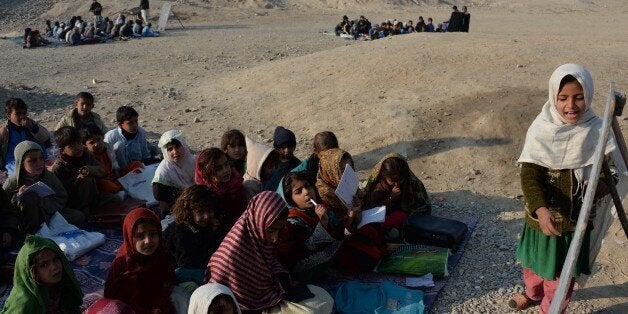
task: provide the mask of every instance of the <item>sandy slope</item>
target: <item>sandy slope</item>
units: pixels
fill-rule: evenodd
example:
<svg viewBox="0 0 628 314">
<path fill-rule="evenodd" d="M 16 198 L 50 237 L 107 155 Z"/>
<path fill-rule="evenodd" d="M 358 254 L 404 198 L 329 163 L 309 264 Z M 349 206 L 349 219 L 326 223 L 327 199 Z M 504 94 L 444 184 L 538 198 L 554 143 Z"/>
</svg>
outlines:
<svg viewBox="0 0 628 314">
<path fill-rule="evenodd" d="M 505 312 L 504 303 L 510 291 L 515 288 L 518 266 L 504 266 L 499 286 L 487 284 L 460 299 L 459 289 L 492 268 L 490 260 L 502 258 L 492 247 L 497 231 L 508 246 L 503 252 L 512 265 L 515 241 L 522 224 L 520 210 L 524 203 L 512 198 L 520 194 L 516 163 L 527 128 L 547 97 L 547 79 L 556 66 L 570 61 L 585 64 L 592 72 L 596 83 L 595 108 L 599 110 L 611 79 L 622 90 L 628 90 L 627 55 L 628 6 L 619 0 L 603 1 L 477 1 L 468 4 L 472 15 L 471 34 L 413 34 L 369 42 L 351 42 L 326 34 L 345 12 L 353 17 L 364 12 L 374 23 L 388 18 L 415 19 L 420 15 L 440 21 L 450 16 L 447 1 L 390 1 L 271 1 L 273 9 L 264 9 L 267 1 L 178 1 L 174 8 L 187 29 L 170 20 L 171 29 L 163 37 L 89 46 L 23 50 L 8 41 L 0 41 L 0 99 L 16 95 L 25 99 L 31 108 L 31 114 L 51 127 L 72 102 L 72 95 L 84 89 L 96 94 L 97 110 L 111 126 L 116 106 L 130 103 L 139 109 L 141 122 L 155 138 L 170 128 L 183 128 L 195 149 L 216 145 L 223 131 L 234 126 L 263 141 L 271 138 L 274 127 L 279 124 L 292 128 L 299 139 L 298 156 L 306 156 L 312 135 L 321 130 L 333 130 L 338 136 L 342 146 L 353 154 L 363 177 L 379 158 L 393 149 L 407 156 L 414 171 L 446 206 L 438 213 L 452 217 L 467 212 L 480 217 L 480 226 L 455 276 L 437 305 L 436 312 L 476 311 Z M 619 313 L 627 308 L 626 242 L 617 231 L 608 237 L 599 270 L 571 308 L 577 312 L 607 309 Z M 48 1 L 57 3 L 40 12 L 42 19 L 77 14 L 89 16 L 86 3 L 71 1 Z M 26 16 L 0 25 L 0 33 L 18 32 L 31 18 Z M 128 1 L 102 1 L 106 14 L 127 8 Z M 17 12 L 25 7 L 17 1 L 9 1 Z M 160 1 L 151 1 L 155 17 Z M 101 83 L 90 83 L 94 77 Z"/>
</svg>

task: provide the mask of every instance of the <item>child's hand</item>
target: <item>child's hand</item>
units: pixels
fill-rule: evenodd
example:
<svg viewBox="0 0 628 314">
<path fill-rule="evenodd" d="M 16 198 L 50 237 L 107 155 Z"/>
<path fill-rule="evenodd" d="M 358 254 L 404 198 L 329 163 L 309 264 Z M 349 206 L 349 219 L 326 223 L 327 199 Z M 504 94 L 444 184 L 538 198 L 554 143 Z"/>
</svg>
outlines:
<svg viewBox="0 0 628 314">
<path fill-rule="evenodd" d="M 26 189 L 27 189 L 29 185 L 25 185 L 27 184 L 23 185 L 18 189 L 17 194 L 19 195 L 23 194 Z"/>
<path fill-rule="evenodd" d="M 326 214 L 328 209 L 322 205 L 320 204 L 318 204 L 315 208 L 315 213 L 319 218 L 320 221 L 323 226 L 326 226 L 328 223 L 328 218 Z"/>
<path fill-rule="evenodd" d="M 12 241 L 12 237 L 11 234 L 7 233 L 3 233 L 2 236 L 2 246 L 5 247 L 5 248 L 10 246 Z"/>
<path fill-rule="evenodd" d="M 391 197 L 390 195 L 391 200 L 397 199 L 401 194 L 401 190 L 398 185 L 395 185 L 392 190 L 391 193 Z"/>
<path fill-rule="evenodd" d="M 557 231 L 554 225 L 552 217 L 550 212 L 548 208 L 544 207 L 539 207 L 535 212 L 538 218 L 539 223 L 541 230 L 545 235 L 550 236 L 561 236 L 561 233 Z"/>
</svg>

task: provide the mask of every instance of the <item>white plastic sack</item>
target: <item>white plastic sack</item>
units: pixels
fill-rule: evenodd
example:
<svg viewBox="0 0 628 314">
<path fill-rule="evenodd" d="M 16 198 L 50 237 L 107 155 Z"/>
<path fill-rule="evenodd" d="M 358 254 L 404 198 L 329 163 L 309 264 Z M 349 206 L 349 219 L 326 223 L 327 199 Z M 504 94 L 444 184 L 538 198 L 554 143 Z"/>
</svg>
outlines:
<svg viewBox="0 0 628 314">
<path fill-rule="evenodd" d="M 147 206 L 152 206 L 158 204 L 158 201 L 154 197 L 152 187 L 152 183 L 158 164 L 151 164 L 153 165 L 148 165 L 143 168 L 138 168 L 119 178 L 118 180 L 128 194 L 133 198 L 146 201 Z"/>
<path fill-rule="evenodd" d="M 98 232 L 89 232 L 82 230 L 75 226 L 68 223 L 60 213 L 56 212 L 55 213 L 47 224 L 43 223 L 36 235 L 51 239 L 56 243 L 64 253 L 68 260 L 72 261 L 104 243 L 105 241 L 105 235 Z"/>
</svg>

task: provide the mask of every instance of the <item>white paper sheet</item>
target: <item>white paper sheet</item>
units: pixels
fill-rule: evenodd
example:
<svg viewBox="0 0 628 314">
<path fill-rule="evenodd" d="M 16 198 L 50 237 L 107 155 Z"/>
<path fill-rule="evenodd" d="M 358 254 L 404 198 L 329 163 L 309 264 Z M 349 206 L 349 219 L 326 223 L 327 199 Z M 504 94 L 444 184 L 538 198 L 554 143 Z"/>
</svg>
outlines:
<svg viewBox="0 0 628 314">
<path fill-rule="evenodd" d="M 22 193 L 17 196 L 17 199 L 20 200 L 22 196 L 27 194 L 28 193 L 35 193 L 40 197 L 44 197 L 52 195 L 56 194 L 55 193 L 49 186 L 44 183 L 40 181 L 37 182 L 27 187 Z"/>
<path fill-rule="evenodd" d="M 407 277 L 406 280 L 406 286 L 411 287 L 424 287 L 429 288 L 434 287 L 433 274 L 429 273 L 425 275 L 420 277 Z"/>
<path fill-rule="evenodd" d="M 386 210 L 386 206 L 379 206 L 381 207 L 377 207 L 362 211 L 362 217 L 360 222 L 357 227 L 358 229 L 367 224 L 372 223 L 382 222 L 385 220 Z"/>
<path fill-rule="evenodd" d="M 356 194 L 359 187 L 359 180 L 356 173 L 349 164 L 347 164 L 344 171 L 340 181 L 335 191 L 335 193 L 347 206 L 351 206 L 353 199 Z"/>
</svg>

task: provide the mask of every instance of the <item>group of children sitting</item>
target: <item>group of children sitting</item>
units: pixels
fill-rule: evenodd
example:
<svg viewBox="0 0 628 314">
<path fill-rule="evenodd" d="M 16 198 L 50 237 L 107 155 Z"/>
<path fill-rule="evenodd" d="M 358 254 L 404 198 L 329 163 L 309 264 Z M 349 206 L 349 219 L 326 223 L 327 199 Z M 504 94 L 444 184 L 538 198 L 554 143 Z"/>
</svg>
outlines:
<svg viewBox="0 0 628 314">
<path fill-rule="evenodd" d="M 467 11 L 467 7 L 463 6 L 461 11 L 457 10 L 457 6 L 453 6 L 453 11 L 449 20 L 439 23 L 436 28 L 433 24 L 433 20 L 430 16 L 426 21 L 419 15 L 416 25 L 411 19 L 404 23 L 396 19 L 383 21 L 379 24 L 373 24 L 366 18 L 362 15 L 356 20 L 351 20 L 345 15 L 340 23 L 336 25 L 334 31 L 336 35 L 355 40 L 373 40 L 389 36 L 419 32 L 468 32 L 469 26 L 470 15 Z"/>
<path fill-rule="evenodd" d="M 45 20 L 45 28 L 43 34 L 38 30 L 29 28 L 25 28 L 24 41 L 24 48 L 31 48 L 40 46 L 44 46 L 50 43 L 49 39 L 53 39 L 73 45 L 98 43 L 117 38 L 124 40 L 131 38 L 148 37 L 155 37 L 160 36 L 158 32 L 154 31 L 150 22 L 146 23 L 140 18 L 135 19 L 127 18 L 124 14 L 120 13 L 115 21 L 106 17 L 96 26 L 94 22 L 84 21 L 81 16 L 73 16 L 67 21 L 55 21 L 53 25 L 50 20 Z"/>
<path fill-rule="evenodd" d="M 170 129 L 161 136 L 158 145 L 163 154 L 163 160 L 154 159 L 149 152 L 145 130 L 138 125 L 138 114 L 132 107 L 122 106 L 116 112 L 117 127 L 109 131 L 94 111 L 94 98 L 90 93 L 78 93 L 74 108 L 58 122 L 53 141 L 45 128 L 27 116 L 27 106 L 21 99 L 11 98 L 6 103 L 8 123 L 0 129 L 0 162 L 9 174 L 1 192 L 2 263 L 6 265 L 6 253 L 20 247 L 14 274 L 6 272 L 4 280 L 13 280 L 13 288 L 2 312 L 78 312 L 83 295 L 67 259 L 54 242 L 32 234 L 57 211 L 69 222 L 83 227 L 105 204 L 120 202 L 121 185 L 116 179 L 134 169 L 159 162 L 152 184 L 155 198 L 160 202 L 159 208 L 136 208 L 125 217 L 122 228 L 123 243 L 109 269 L 102 299 L 91 305 L 86 313 L 122 313 L 130 308 L 136 313 L 173 313 L 189 309 L 189 313 L 239 313 L 243 311 L 331 313 L 334 301 L 325 290 L 307 283 L 323 270 L 332 267 L 349 276 L 371 270 L 385 251 L 387 243 L 399 242 L 401 228 L 411 213 L 430 214 L 431 206 L 425 187 L 411 171 L 405 158 L 394 153 L 385 156 L 374 168 L 365 188 L 358 191 L 351 204 L 347 204 L 334 193 L 346 168 L 354 166 L 351 154 L 341 149 L 334 133 L 326 131 L 314 135 L 311 155 L 303 161 L 294 156 L 297 141 L 294 132 L 280 126 L 275 129 L 272 147 L 255 141 L 236 130 L 229 130 L 222 136 L 221 147 L 204 148 L 194 156 L 182 131 Z M 383 222 L 357 227 L 364 209 L 386 205 L 386 217 Z M 44 198 L 26 189 L 37 181 L 47 184 L 55 193 Z M 162 231 L 161 220 L 167 213 L 175 219 Z M 48 170 L 44 162 L 54 160 Z"/>
</svg>

